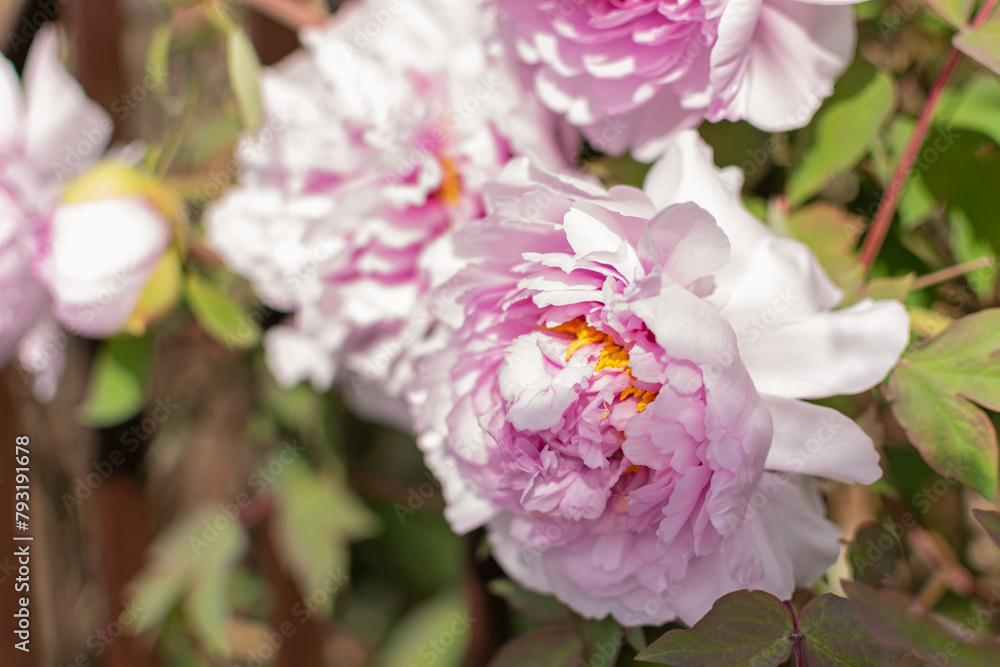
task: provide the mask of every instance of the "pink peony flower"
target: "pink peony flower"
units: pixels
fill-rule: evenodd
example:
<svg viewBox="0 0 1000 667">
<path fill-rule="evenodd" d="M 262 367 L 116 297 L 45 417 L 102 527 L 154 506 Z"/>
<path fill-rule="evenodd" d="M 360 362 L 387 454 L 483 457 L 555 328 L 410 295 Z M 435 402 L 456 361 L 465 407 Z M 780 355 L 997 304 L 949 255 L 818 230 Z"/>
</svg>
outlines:
<svg viewBox="0 0 1000 667">
<path fill-rule="evenodd" d="M 106 197 L 97 201 L 69 205 L 60 201 L 66 183 L 102 156 L 114 125 L 104 111 L 87 96 L 58 60 L 57 32 L 47 27 L 38 33 L 25 66 L 23 93 L 12 65 L 0 57 L 0 366 L 17 355 L 22 367 L 34 375 L 35 393 L 44 399 L 53 395 L 64 363 L 65 336 L 59 324 L 80 335 L 100 337 L 112 334 L 125 324 L 151 271 L 170 238 L 169 224 L 148 206 L 126 198 Z"/>
<path fill-rule="evenodd" d="M 741 208 L 738 173 L 714 169 L 709 150 L 692 131 L 679 134 L 653 168 L 642 191 L 628 187 L 605 189 L 575 177 L 556 177 L 517 159 L 487 192 L 488 215 L 482 224 L 456 232 L 455 247 L 467 266 L 443 288 L 457 293 L 462 314 L 450 322 L 451 336 L 441 348 L 421 361 L 410 397 L 422 450 L 443 485 L 449 522 L 460 533 L 486 524 L 495 556 L 510 575 L 529 588 L 550 593 L 587 617 L 613 616 L 625 625 L 660 624 L 677 617 L 695 623 L 722 594 L 742 588 L 762 589 L 786 599 L 796 585 L 811 585 L 838 557 L 838 529 L 823 518 L 821 500 L 806 475 L 870 484 L 882 474 L 872 442 L 852 420 L 833 410 L 800 400 L 865 391 L 884 378 L 908 342 L 908 316 L 899 302 L 864 300 L 842 310 L 832 310 L 843 299 L 805 245 L 778 237 Z"/>
<path fill-rule="evenodd" d="M 636 158 L 650 162 L 658 156 L 671 133 L 702 121 L 746 119 L 764 130 L 785 130 L 805 126 L 854 53 L 855 29 L 851 0 L 695 0 L 687 3 L 662 0 L 498 0 L 502 31 L 545 104 L 581 128 L 594 146 L 606 152 L 621 153 L 631 147 Z"/>
<path fill-rule="evenodd" d="M 278 381 L 288 386 L 306 378 L 317 388 L 326 389 L 339 372 L 348 371 L 357 390 L 372 386 L 394 393 L 408 375 L 407 355 L 422 344 L 430 325 L 428 291 L 455 270 L 445 234 L 483 215 L 481 190 L 514 154 L 531 154 L 544 164 L 559 165 L 565 158 L 555 139 L 555 117 L 531 103 L 508 75 L 496 40 L 486 41 L 482 7 L 466 0 L 415 0 L 406 2 L 358 2 L 342 10 L 324 27 L 303 32 L 304 49 L 262 75 L 262 90 L 269 117 L 259 138 L 242 146 L 240 182 L 207 215 L 209 240 L 232 269 L 250 278 L 260 296 L 272 307 L 295 312 L 291 323 L 271 330 L 264 341 L 269 364 Z"/>
</svg>

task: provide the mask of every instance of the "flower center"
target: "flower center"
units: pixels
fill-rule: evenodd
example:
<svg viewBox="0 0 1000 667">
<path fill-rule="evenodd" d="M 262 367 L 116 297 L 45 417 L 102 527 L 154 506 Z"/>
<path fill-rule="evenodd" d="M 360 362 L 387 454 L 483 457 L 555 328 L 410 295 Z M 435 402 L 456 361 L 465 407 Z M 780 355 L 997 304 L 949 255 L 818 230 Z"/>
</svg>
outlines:
<svg viewBox="0 0 1000 667">
<path fill-rule="evenodd" d="M 566 334 L 576 337 L 567 348 L 566 359 L 569 360 L 576 351 L 582 347 L 593 344 L 602 343 L 603 347 L 594 370 L 599 371 L 606 369 L 620 369 L 628 373 L 630 379 L 629 386 L 620 393 L 619 400 L 623 401 L 630 397 L 638 398 L 637 412 L 642 412 L 657 396 L 658 392 L 645 390 L 634 385 L 631 375 L 629 351 L 615 342 L 611 336 L 597 330 L 591 326 L 582 318 L 577 318 L 553 327 L 546 329 L 558 333 Z"/>
<path fill-rule="evenodd" d="M 431 195 L 448 206 L 456 206 L 461 201 L 462 191 L 461 177 L 454 161 L 443 153 L 439 153 L 437 157 L 439 163 L 442 169 L 442 177 L 440 187 Z"/>
</svg>

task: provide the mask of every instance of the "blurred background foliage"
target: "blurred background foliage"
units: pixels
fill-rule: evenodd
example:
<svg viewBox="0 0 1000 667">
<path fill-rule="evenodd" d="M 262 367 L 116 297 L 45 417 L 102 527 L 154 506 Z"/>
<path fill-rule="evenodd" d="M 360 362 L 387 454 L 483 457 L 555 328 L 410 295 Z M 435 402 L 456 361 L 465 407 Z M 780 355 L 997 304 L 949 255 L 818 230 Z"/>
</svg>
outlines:
<svg viewBox="0 0 1000 667">
<path fill-rule="evenodd" d="M 2 404 L 8 429 L 30 434 L 35 445 L 38 649 L 26 664 L 196 667 L 206 665 L 460 666 L 625 665 L 668 628 L 620 629 L 614 623 L 580 620 L 557 603 L 505 580 L 479 534 L 455 537 L 442 517 L 443 499 L 410 436 L 354 415 L 336 390 L 322 396 L 306 386 L 280 389 L 266 371 L 259 343 L 262 331 L 280 320 L 203 245 L 198 220 L 206 205 L 239 175 L 232 156 L 241 132 L 261 125 L 257 71 L 295 48 L 295 34 L 271 18 L 267 2 L 220 3 L 179 0 L 77 0 L 4 2 L 5 53 L 21 65 L 39 16 L 62 24 L 70 61 L 84 86 L 116 119 L 118 141 L 147 141 L 147 171 L 178 208 L 185 242 L 165 260 L 128 331 L 102 343 L 69 339 L 67 369 L 57 397 L 49 404 L 36 403 L 17 367 L 4 370 Z M 942 95 L 885 243 L 867 281 L 857 252 L 937 78 L 951 56 L 955 26 L 968 21 L 972 7 L 960 0 L 871 0 L 859 5 L 859 55 L 808 128 L 771 135 L 743 123 L 705 124 L 700 130 L 720 163 L 743 171 L 746 207 L 779 232 L 808 243 L 850 300 L 868 296 L 902 299 L 911 311 L 915 341 L 957 330 L 961 345 L 943 338 L 907 354 L 906 368 L 871 393 L 827 401 L 862 424 L 882 449 L 885 478 L 869 487 L 824 483 L 830 512 L 852 542 L 824 582 L 794 598 L 800 619 L 812 618 L 802 605 L 819 593 L 849 594 L 858 606 L 849 626 L 877 638 L 906 664 L 1000 664 L 989 638 L 1000 632 L 1000 563 L 996 514 L 971 515 L 970 508 L 996 510 L 998 378 L 994 356 L 1000 347 L 996 253 L 1000 246 L 1000 81 L 974 58 L 962 58 Z M 580 167 L 609 183 L 639 184 L 648 166 L 584 150 Z M 852 663 L 810 659 L 809 665 L 897 664 L 871 655 Z M 332 7 L 304 1 L 299 10 L 314 18 Z M 679 664 L 674 645 L 658 644 L 658 654 Z M 991 45 L 967 48 L 988 65 Z M 952 657 L 947 642 L 976 647 Z M 912 599 L 936 616 L 913 615 Z M 972 379 L 989 387 L 970 397 Z M 841 586 L 851 577 L 869 588 Z"/>
</svg>

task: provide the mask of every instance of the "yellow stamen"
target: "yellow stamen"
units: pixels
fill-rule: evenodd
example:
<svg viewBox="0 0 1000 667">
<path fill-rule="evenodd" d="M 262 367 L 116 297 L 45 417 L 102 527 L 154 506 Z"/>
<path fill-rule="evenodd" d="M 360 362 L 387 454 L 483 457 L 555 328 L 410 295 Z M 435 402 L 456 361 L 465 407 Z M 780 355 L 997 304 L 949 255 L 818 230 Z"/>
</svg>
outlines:
<svg viewBox="0 0 1000 667">
<path fill-rule="evenodd" d="M 610 337 L 588 325 L 583 319 L 578 318 L 553 327 L 546 328 L 547 330 L 571 335 L 577 337 L 568 347 L 566 355 L 568 361 L 578 349 L 587 345 L 609 341 Z"/>
<path fill-rule="evenodd" d="M 440 186 L 433 194 L 437 199 L 450 206 L 455 206 L 461 201 L 462 191 L 461 179 L 455 162 L 446 155 L 440 153 L 437 158 L 442 168 L 442 177 Z"/>
<path fill-rule="evenodd" d="M 659 392 L 653 391 L 646 391 L 631 384 L 619 395 L 619 400 L 623 401 L 627 398 L 633 396 L 639 399 L 637 406 L 637 412 L 642 412 L 657 396 Z"/>
<path fill-rule="evenodd" d="M 634 386 L 629 365 L 630 361 L 628 350 L 616 343 L 611 336 L 595 329 L 582 318 L 577 318 L 553 327 L 547 327 L 546 330 L 576 336 L 567 349 L 566 357 L 568 361 L 578 349 L 587 345 L 602 343 L 604 347 L 595 366 L 595 372 L 608 368 L 624 369 L 629 375 L 630 385 L 619 395 L 619 400 L 623 401 L 633 396 L 639 399 L 636 409 L 640 413 L 657 397 L 658 392 L 645 390 Z M 607 408 L 599 421 L 603 421 L 610 415 Z"/>
</svg>

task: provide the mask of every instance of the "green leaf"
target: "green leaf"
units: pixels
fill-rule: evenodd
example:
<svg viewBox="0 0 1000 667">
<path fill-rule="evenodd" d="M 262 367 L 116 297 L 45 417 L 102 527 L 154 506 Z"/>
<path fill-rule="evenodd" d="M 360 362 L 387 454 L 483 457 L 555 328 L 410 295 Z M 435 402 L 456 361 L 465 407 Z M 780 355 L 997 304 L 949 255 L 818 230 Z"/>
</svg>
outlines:
<svg viewBox="0 0 1000 667">
<path fill-rule="evenodd" d="M 640 627 L 625 627 L 624 629 L 625 637 L 629 644 L 636 652 L 640 652 L 645 649 L 648 645 L 643 629 Z"/>
<path fill-rule="evenodd" d="M 616 185 L 629 185 L 640 188 L 651 166 L 640 162 L 627 155 L 623 156 L 609 156 L 603 155 L 584 164 L 587 171 L 601 179 L 608 188 Z"/>
<path fill-rule="evenodd" d="M 953 39 L 953 45 L 958 49 L 995 73 L 1000 74 L 1000 15 L 994 13 L 976 30 L 957 33 Z"/>
<path fill-rule="evenodd" d="M 137 634 L 162 625 L 171 611 L 182 602 L 185 618 L 194 633 L 210 653 L 221 656 L 229 653 L 226 625 L 229 608 L 226 590 L 234 568 L 247 549 L 248 539 L 240 521 L 216 509 L 207 508 L 176 522 L 159 535 L 151 547 L 149 562 L 129 586 L 135 607 L 140 613 L 132 633 Z"/>
<path fill-rule="evenodd" d="M 493 594 L 503 598 L 514 608 L 539 620 L 550 621 L 561 621 L 570 618 L 567 609 L 553 597 L 527 590 L 511 580 L 507 579 L 497 579 L 488 583 L 488 590 Z"/>
<path fill-rule="evenodd" d="M 152 336 L 136 337 L 121 335 L 105 342 L 93 365 L 86 395 L 79 409 L 79 418 L 85 425 L 95 428 L 106 427 L 124 422 L 142 409 L 145 398 L 145 387 L 149 374 L 154 346 Z"/>
<path fill-rule="evenodd" d="M 967 23 L 971 8 L 973 4 L 972 0 L 925 0 L 926 3 L 940 18 L 953 27 L 958 28 L 963 28 Z"/>
<path fill-rule="evenodd" d="M 1000 547 L 1000 512 L 980 509 L 973 509 L 972 512 L 976 519 L 995 543 Z"/>
<path fill-rule="evenodd" d="M 278 506 L 273 527 L 273 540 L 280 557 L 295 577 L 306 600 L 318 594 L 325 600 L 335 592 L 326 589 L 346 580 L 349 566 L 348 546 L 351 542 L 372 535 L 378 522 L 362 503 L 353 495 L 342 480 L 333 475 L 319 475 L 310 471 L 304 463 L 294 461 L 288 464 L 277 479 L 275 487 Z M 332 606 L 325 604 L 309 610 L 324 615 L 329 615 Z"/>
<path fill-rule="evenodd" d="M 998 456 L 996 432 L 988 416 L 972 402 L 993 410 L 1000 409 L 1000 309 L 990 309 L 960 319 L 934 338 L 909 350 L 889 378 L 889 399 L 893 413 L 929 465 L 942 475 L 955 478 L 987 498 L 996 496 Z"/>
<path fill-rule="evenodd" d="M 853 579 L 876 586 L 880 586 L 892 581 L 895 574 L 896 564 L 902 557 L 902 551 L 897 539 L 882 525 L 873 521 L 869 521 L 859 526 L 848 548 L 847 558 L 850 565 Z"/>
<path fill-rule="evenodd" d="M 959 90 L 951 92 L 946 89 L 949 94 L 949 102 L 942 101 L 940 109 L 933 121 L 945 131 L 948 127 L 974 131 L 989 137 L 1000 146 L 1000 117 L 994 111 L 1000 106 L 1000 83 L 993 74 L 981 73 L 972 77 Z"/>
<path fill-rule="evenodd" d="M 560 625 L 541 628 L 519 635 L 502 646 L 488 667 L 578 667 L 582 659 L 583 643 L 575 631 L 569 626 Z"/>
<path fill-rule="evenodd" d="M 907 309 L 910 316 L 911 330 L 914 336 L 925 339 L 930 338 L 937 335 L 946 329 L 955 319 L 938 312 L 918 307 L 908 306 Z"/>
<path fill-rule="evenodd" d="M 808 667 L 856 667 L 862 665 L 890 665 L 899 655 L 900 651 L 886 648 L 877 643 L 867 632 L 856 606 L 846 599 L 830 594 L 824 594 L 809 601 L 799 613 L 799 630 L 806 637 L 802 645 Z"/>
<path fill-rule="evenodd" d="M 256 345 L 260 338 L 260 327 L 249 315 L 246 310 L 232 300 L 216 287 L 193 273 L 188 273 L 185 282 L 185 299 L 189 307 L 203 329 L 214 339 L 230 349 L 247 349 Z"/>
<path fill-rule="evenodd" d="M 391 629 L 383 646 L 373 662 L 381 667 L 395 667 L 404 665 L 412 667 L 459 667 L 471 637 L 471 628 L 476 619 L 472 617 L 461 596 L 454 592 L 446 592 L 412 609 Z"/>
<path fill-rule="evenodd" d="M 844 588 L 850 598 L 857 604 L 861 618 L 871 635 L 883 645 L 899 651 L 913 651 L 916 656 L 924 659 L 937 658 L 936 664 L 946 664 L 950 667 L 997 667 L 997 657 L 1000 653 L 1000 642 L 991 637 L 977 636 L 971 641 L 965 641 L 966 632 L 960 637 L 948 631 L 937 618 L 922 608 L 914 599 L 900 591 L 889 589 L 876 590 L 860 582 L 844 582 Z"/>
<path fill-rule="evenodd" d="M 989 243 L 979 238 L 967 216 L 962 210 L 951 210 L 950 221 L 950 232 L 949 236 L 950 246 L 956 262 L 963 263 L 981 259 L 985 257 L 993 257 L 992 247 Z M 980 299 L 987 302 L 991 300 L 997 281 L 997 268 L 994 258 L 993 263 L 965 274 L 966 281 Z M 963 298 L 959 295 L 950 300 L 953 306 L 962 307 L 956 300 Z"/>
<path fill-rule="evenodd" d="M 259 87 L 259 78 L 261 65 L 254 46 L 243 29 L 238 27 L 229 31 L 227 35 L 227 61 L 231 86 L 236 99 L 241 118 L 246 129 L 252 134 L 256 134 L 260 124 L 262 115 L 262 105 Z"/>
<path fill-rule="evenodd" d="M 719 598 L 708 613 L 689 630 L 670 630 L 637 656 L 638 660 L 682 667 L 775 667 L 788 659 L 791 651 L 790 637 L 794 634 L 793 617 L 788 607 L 774 596 L 760 591 L 736 591 Z"/>
<path fill-rule="evenodd" d="M 787 193 L 792 207 L 802 204 L 828 184 L 838 175 L 850 169 L 862 159 L 879 136 L 883 125 L 889 118 L 895 106 L 896 84 L 891 76 L 878 70 L 862 59 L 858 60 L 837 84 L 835 94 L 817 115 L 812 143 L 805 150 L 787 185 Z"/>
<path fill-rule="evenodd" d="M 584 644 L 583 659 L 585 665 L 601 664 L 608 665 L 614 665 L 617 661 L 618 655 L 625 635 L 622 629 L 614 619 L 609 616 L 600 620 L 586 619 L 574 614 L 573 623 Z"/>
<path fill-rule="evenodd" d="M 875 300 L 891 299 L 900 301 L 904 301 L 912 289 L 913 283 L 916 277 L 915 273 L 910 273 L 905 275 L 896 277 L 884 277 L 874 278 L 865 285 L 863 291 L 863 296 Z"/>
</svg>

